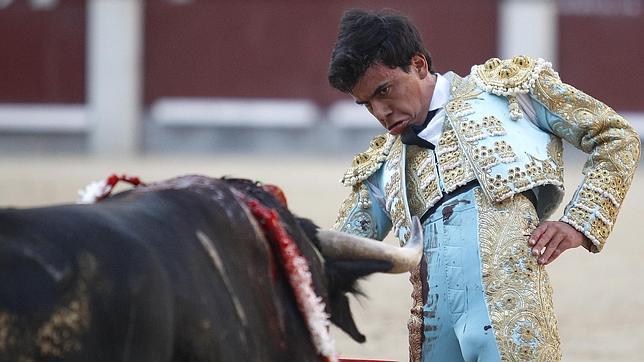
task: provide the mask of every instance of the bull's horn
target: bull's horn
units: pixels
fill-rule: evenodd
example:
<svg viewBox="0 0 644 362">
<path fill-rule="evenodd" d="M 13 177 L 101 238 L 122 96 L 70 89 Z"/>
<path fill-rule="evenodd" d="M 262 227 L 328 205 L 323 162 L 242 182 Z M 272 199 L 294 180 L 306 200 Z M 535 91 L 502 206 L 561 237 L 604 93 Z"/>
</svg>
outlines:
<svg viewBox="0 0 644 362">
<path fill-rule="evenodd" d="M 423 234 L 421 224 L 417 217 L 412 218 L 412 232 L 409 240 L 404 247 L 395 247 L 376 240 L 355 236 L 347 233 L 331 230 L 319 230 L 317 236 L 320 241 L 322 254 L 327 257 L 342 259 L 370 259 L 390 261 L 393 265 L 389 273 L 401 273 L 409 271 L 418 265 L 422 257 L 423 243 Z"/>
</svg>

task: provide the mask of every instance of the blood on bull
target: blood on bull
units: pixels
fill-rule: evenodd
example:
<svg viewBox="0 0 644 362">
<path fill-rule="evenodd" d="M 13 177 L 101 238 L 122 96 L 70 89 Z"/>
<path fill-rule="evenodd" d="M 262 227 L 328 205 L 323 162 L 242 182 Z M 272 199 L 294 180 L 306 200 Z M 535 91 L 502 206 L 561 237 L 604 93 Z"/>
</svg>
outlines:
<svg viewBox="0 0 644 362">
<path fill-rule="evenodd" d="M 375 272 L 405 272 L 418 264 L 421 254 L 421 232 L 418 224 L 413 238 L 403 249 L 333 231 L 321 230 L 309 220 L 296 217 L 287 209 L 285 199 L 275 187 L 267 187 L 245 179 L 216 179 L 200 176 L 185 176 L 124 191 L 91 204 L 73 204 L 24 209 L 0 209 L 0 361 L 66 360 L 65 361 L 315 361 L 337 359 L 327 327 L 332 322 L 358 342 L 366 340 L 353 321 L 347 295 L 357 291 L 356 281 Z"/>
</svg>

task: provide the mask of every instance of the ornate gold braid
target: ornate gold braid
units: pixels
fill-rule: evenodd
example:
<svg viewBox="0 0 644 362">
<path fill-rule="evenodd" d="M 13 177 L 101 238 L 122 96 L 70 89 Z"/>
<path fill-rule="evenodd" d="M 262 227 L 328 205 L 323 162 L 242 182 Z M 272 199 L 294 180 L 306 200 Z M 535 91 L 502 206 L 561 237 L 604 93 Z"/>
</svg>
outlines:
<svg viewBox="0 0 644 362">
<path fill-rule="evenodd" d="M 472 67 L 471 72 L 472 77 L 478 86 L 488 92 L 501 96 L 514 96 L 521 93 L 527 93 L 534 84 L 539 72 L 543 69 L 550 66 L 551 64 L 539 58 L 535 59 L 525 56 L 516 56 L 510 59 L 505 59 L 491 58 L 481 65 L 476 65 Z"/>
<path fill-rule="evenodd" d="M 528 361 L 551 362 L 560 361 L 560 344 L 552 299 L 552 290 L 545 267 L 536 263 L 526 239 L 537 226 L 539 220 L 535 210 L 530 201 L 524 196 L 520 194 L 499 203 L 491 203 L 479 189 L 475 193 L 479 216 L 479 236 L 482 280 L 484 288 L 488 310 L 502 361 Z"/>
<path fill-rule="evenodd" d="M 565 211 L 561 220 L 571 225 L 588 237 L 592 243 L 591 251 L 596 252 L 601 250 L 612 228 L 626 192 L 630 185 L 636 168 L 639 162 L 640 150 L 640 141 L 638 135 L 627 122 L 610 107 L 567 84 L 562 83 L 557 74 L 550 68 L 545 68 L 538 78 L 532 91 L 535 98 L 561 119 L 551 125 L 553 133 L 590 155 L 582 170 L 585 177 Z"/>
<path fill-rule="evenodd" d="M 333 227 L 334 230 L 341 230 L 346 223 L 351 211 L 355 206 L 356 202 L 358 201 L 359 189 L 360 187 L 356 185 L 352 189 L 351 193 L 346 197 L 342 204 L 340 208 Z"/>
<path fill-rule="evenodd" d="M 393 144 L 396 139 L 396 137 L 389 134 L 383 134 L 373 138 L 368 149 L 364 152 L 357 154 L 354 158 L 351 166 L 345 173 L 341 181 L 342 184 L 346 186 L 355 186 L 356 184 L 365 180 L 379 169 L 382 164 L 386 159 Z"/>
<path fill-rule="evenodd" d="M 424 327 L 423 322 L 423 313 L 424 299 L 422 293 L 423 292 L 421 274 L 421 266 L 420 264 L 411 271 L 409 279 L 412 285 L 412 293 L 411 295 L 413 304 L 410 310 L 411 314 L 408 321 L 409 341 L 409 358 L 410 362 L 420 362 L 422 357 L 422 351 L 423 331 Z M 426 262 L 423 259 L 421 263 Z"/>
</svg>

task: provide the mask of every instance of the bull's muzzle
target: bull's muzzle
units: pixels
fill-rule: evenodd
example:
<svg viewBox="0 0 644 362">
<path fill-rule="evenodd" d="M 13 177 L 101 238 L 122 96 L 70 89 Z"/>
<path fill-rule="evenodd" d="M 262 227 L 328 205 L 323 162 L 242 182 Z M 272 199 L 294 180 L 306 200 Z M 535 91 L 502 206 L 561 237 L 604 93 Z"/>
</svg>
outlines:
<svg viewBox="0 0 644 362">
<path fill-rule="evenodd" d="M 411 235 L 404 247 L 395 247 L 376 240 L 360 237 L 346 233 L 332 230 L 319 230 L 317 236 L 321 245 L 321 253 L 326 257 L 345 260 L 362 260 L 366 259 L 383 260 L 391 262 L 394 266 L 387 272 L 392 273 L 401 273 L 408 272 L 419 264 L 422 256 L 423 246 L 423 236 L 422 227 L 418 218 L 413 216 Z"/>
</svg>

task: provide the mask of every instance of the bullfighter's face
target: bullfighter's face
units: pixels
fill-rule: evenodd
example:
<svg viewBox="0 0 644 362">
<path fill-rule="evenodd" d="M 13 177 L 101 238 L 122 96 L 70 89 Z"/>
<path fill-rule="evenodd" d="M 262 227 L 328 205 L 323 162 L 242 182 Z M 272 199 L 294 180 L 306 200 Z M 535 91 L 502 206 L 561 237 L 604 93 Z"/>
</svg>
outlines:
<svg viewBox="0 0 644 362">
<path fill-rule="evenodd" d="M 428 67 L 424 57 L 416 54 L 412 59 L 409 73 L 399 67 L 394 68 L 378 63 L 370 66 L 354 87 L 351 92 L 357 104 L 364 105 L 389 132 L 393 135 L 399 135 L 409 126 L 423 123 L 427 115 L 431 98 L 435 84 L 435 76 L 428 71 Z"/>
</svg>

